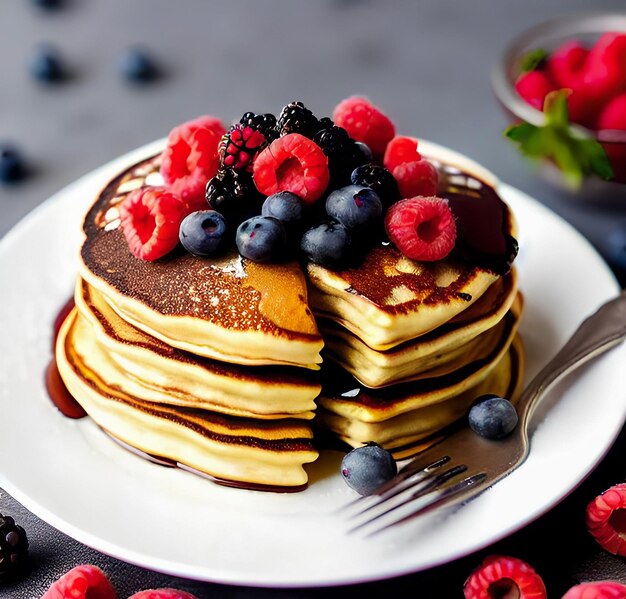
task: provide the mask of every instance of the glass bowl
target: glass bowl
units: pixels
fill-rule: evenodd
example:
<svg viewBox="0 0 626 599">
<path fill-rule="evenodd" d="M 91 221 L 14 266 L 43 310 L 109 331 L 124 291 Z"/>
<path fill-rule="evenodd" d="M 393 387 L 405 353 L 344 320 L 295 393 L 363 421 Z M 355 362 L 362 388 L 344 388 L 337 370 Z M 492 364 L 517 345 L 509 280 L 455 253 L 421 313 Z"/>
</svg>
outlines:
<svg viewBox="0 0 626 599">
<path fill-rule="evenodd" d="M 513 85 L 522 71 L 523 58 L 532 50 L 541 49 L 551 52 L 563 42 L 573 39 L 577 40 L 589 47 L 602 33 L 613 31 L 626 31 L 626 12 L 586 12 L 556 18 L 539 24 L 519 35 L 508 45 L 492 73 L 492 86 L 496 96 L 511 120 L 511 124 L 524 121 L 537 126 L 542 126 L 545 122 L 545 114 L 531 106 L 519 96 Z M 606 181 L 594 175 L 585 176 L 580 187 L 574 188 L 551 161 L 545 160 L 540 163 L 539 172 L 546 180 L 577 198 L 607 203 L 626 202 L 626 182 Z M 594 138 L 601 143 L 610 156 L 618 156 L 620 170 L 626 172 L 626 131 L 608 130 L 593 131 L 572 123 L 571 128 L 580 133 Z"/>
</svg>

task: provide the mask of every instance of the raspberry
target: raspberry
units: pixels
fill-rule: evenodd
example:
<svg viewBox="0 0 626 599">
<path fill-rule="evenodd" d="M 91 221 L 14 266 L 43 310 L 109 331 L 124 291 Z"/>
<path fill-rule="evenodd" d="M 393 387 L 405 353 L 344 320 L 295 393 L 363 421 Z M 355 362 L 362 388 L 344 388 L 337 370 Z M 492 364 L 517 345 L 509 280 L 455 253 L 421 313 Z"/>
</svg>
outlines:
<svg viewBox="0 0 626 599">
<path fill-rule="evenodd" d="M 151 589 L 140 591 L 132 595 L 127 599 L 198 599 L 196 596 L 190 593 L 169 588 L 161 588 L 159 589 Z"/>
<path fill-rule="evenodd" d="M 375 155 L 383 155 L 387 145 L 395 135 L 395 126 L 388 117 L 366 99 L 361 97 L 353 96 L 344 100 L 337 105 L 333 113 L 333 119 L 336 125 L 346 129 L 351 137 L 355 140 L 365 143 Z"/>
<path fill-rule="evenodd" d="M 600 113 L 597 123 L 597 128 L 602 129 L 621 130 L 626 131 L 626 93 L 622 93 L 609 101 Z"/>
<path fill-rule="evenodd" d="M 281 191 L 289 191 L 299 196 L 304 202 L 309 204 L 313 203 L 322 196 L 328 185 L 330 177 L 327 158 L 319 146 L 309 139 L 298 133 L 292 133 L 279 138 L 258 154 L 253 166 L 253 176 L 257 189 L 263 194 L 268 196 Z"/>
<path fill-rule="evenodd" d="M 594 538 L 606 551 L 617 555 L 626 556 L 626 483 L 621 483 L 613 486 L 605 491 L 588 504 L 586 512 L 586 521 L 588 530 Z"/>
<path fill-rule="evenodd" d="M 243 169 L 247 167 L 251 164 L 253 158 L 265 142 L 265 136 L 260 132 L 249 126 L 245 126 L 241 124 L 234 124 L 222 138 L 219 145 L 219 153 L 222 165 L 226 167 L 237 169 Z"/>
<path fill-rule="evenodd" d="M 521 599 L 545 599 L 547 595 L 545 586 L 541 578 L 530 565 L 517 558 L 506 556 L 493 555 L 486 558 L 483 562 L 470 576 L 464 584 L 464 595 L 466 599 L 489 599 L 495 597 L 515 596 Z"/>
<path fill-rule="evenodd" d="M 605 33 L 599 38 L 590 51 L 586 61 L 582 80 L 583 84 L 588 86 L 596 102 L 601 103 L 616 95 L 622 91 L 626 90 L 626 79 L 623 74 L 626 70 L 626 33 Z"/>
<path fill-rule="evenodd" d="M 515 88 L 518 94 L 529 104 L 539 110 L 543 110 L 543 106 L 546 95 L 558 88 L 545 72 L 537 71 L 530 71 L 520 76 L 515 83 Z"/>
<path fill-rule="evenodd" d="M 412 137 L 400 136 L 396 136 L 388 144 L 384 154 L 383 163 L 386 168 L 391 171 L 397 166 L 404 163 L 420 161 L 422 157 L 417 148 L 419 144 L 418 140 Z"/>
<path fill-rule="evenodd" d="M 70 570 L 50 586 L 41 599 L 116 599 L 117 596 L 109 580 L 102 570 L 93 565 L 80 565 Z"/>
<path fill-rule="evenodd" d="M 438 186 L 438 173 L 435 167 L 424 158 L 418 161 L 403 163 L 397 166 L 391 171 L 398 184 L 401 198 L 408 198 L 418 196 L 432 196 L 436 194 Z"/>
<path fill-rule="evenodd" d="M 175 248 L 179 240 L 179 226 L 185 216 L 191 212 L 187 205 L 175 195 L 163 188 L 157 187 L 145 187 L 130 192 L 119 208 L 122 229 L 130 250 L 135 256 L 143 260 L 153 261 L 167 254 Z"/>
<path fill-rule="evenodd" d="M 401 200 L 390 207 L 385 218 L 385 228 L 390 239 L 405 256 L 414 260 L 431 261 L 442 259 L 452 251 L 456 238 L 456 226 L 454 217 L 446 200 L 438 197 L 416 197 L 408 199 Z"/>
<path fill-rule="evenodd" d="M 571 588 L 563 595 L 562 599 L 626 599 L 626 586 L 616 582 L 606 581 L 598 581 L 579 584 Z"/>
<path fill-rule="evenodd" d="M 550 56 L 548 60 L 548 70 L 553 80 L 560 86 L 564 88 L 573 88 L 578 85 L 582 76 L 585 62 L 590 51 L 578 41 L 574 40 L 569 40 L 558 47 Z"/>
<path fill-rule="evenodd" d="M 205 208 L 204 197 L 206 181 L 215 175 L 219 166 L 219 159 L 218 148 L 220 140 L 226 131 L 220 121 L 214 117 L 208 116 L 203 116 L 175 127 L 169 134 L 166 148 L 163 153 L 160 171 L 169 190 L 176 194 L 194 210 Z"/>
</svg>

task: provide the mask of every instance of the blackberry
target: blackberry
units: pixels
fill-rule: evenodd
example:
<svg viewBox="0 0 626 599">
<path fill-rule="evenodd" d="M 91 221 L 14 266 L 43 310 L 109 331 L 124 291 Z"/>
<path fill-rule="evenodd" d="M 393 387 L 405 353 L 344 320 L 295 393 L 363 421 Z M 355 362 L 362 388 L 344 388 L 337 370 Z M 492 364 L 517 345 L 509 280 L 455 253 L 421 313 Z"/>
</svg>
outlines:
<svg viewBox="0 0 626 599">
<path fill-rule="evenodd" d="M 278 133 L 276 129 L 277 120 L 274 114 L 269 113 L 261 114 L 257 114 L 253 112 L 246 112 L 239 121 L 240 124 L 250 127 L 262 133 L 265 138 L 267 143 L 269 143 L 278 137 Z"/>
<path fill-rule="evenodd" d="M 250 126 L 238 123 L 230 127 L 226 134 L 222 138 L 219 145 L 219 151 L 221 163 L 224 167 L 232 168 L 238 170 L 247 168 L 251 165 L 253 158 L 256 154 L 266 143 L 266 139 L 262 132 Z"/>
<path fill-rule="evenodd" d="M 302 102 L 294 101 L 284 107 L 279 117 L 276 125 L 276 129 L 281 136 L 293 133 L 298 133 L 312 139 L 316 133 L 320 130 L 320 123 L 310 110 L 305 107 Z"/>
<path fill-rule="evenodd" d="M 213 178 L 207 182 L 205 197 L 211 208 L 221 213 L 226 220 L 228 230 L 233 231 L 240 223 L 249 218 L 260 213 L 261 208 L 264 197 L 256 188 L 252 176 L 249 172 L 230 168 L 221 168 Z"/>
<path fill-rule="evenodd" d="M 400 199 L 400 194 L 398 184 L 395 178 L 389 170 L 382 166 L 371 164 L 364 164 L 353 170 L 351 174 L 351 182 L 356 185 L 360 185 L 369 187 L 375 191 L 381 199 L 384 208 L 388 208 L 392 204 Z"/>
<path fill-rule="evenodd" d="M 354 169 L 364 163 L 366 159 L 364 152 L 350 136 L 346 130 L 340 127 L 333 125 L 329 127 L 321 130 L 313 137 L 314 141 L 322 150 L 328 158 L 328 163 L 330 174 L 330 189 L 336 189 L 350 184 L 350 177 Z"/>
<path fill-rule="evenodd" d="M 5 576 L 16 572 L 24 567 L 27 559 L 29 543 L 25 532 L 23 528 L 15 523 L 13 517 L 0 515 L 0 576 Z"/>
</svg>

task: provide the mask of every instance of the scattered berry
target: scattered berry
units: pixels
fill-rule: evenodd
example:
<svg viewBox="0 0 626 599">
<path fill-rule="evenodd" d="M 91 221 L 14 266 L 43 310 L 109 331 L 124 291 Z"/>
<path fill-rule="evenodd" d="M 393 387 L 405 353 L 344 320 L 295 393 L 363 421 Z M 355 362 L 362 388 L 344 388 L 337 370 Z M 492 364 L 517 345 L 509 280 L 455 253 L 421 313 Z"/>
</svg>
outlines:
<svg viewBox="0 0 626 599">
<path fill-rule="evenodd" d="M 17 573 L 25 566 L 28 556 L 28 550 L 29 544 L 25 530 L 19 525 L 17 525 L 12 517 L 0 515 L 0 577 L 6 576 Z"/>
<path fill-rule="evenodd" d="M 517 413 L 512 403 L 506 399 L 491 394 L 487 394 L 479 397 L 474 401 L 470 408 L 468 416 L 469 427 L 477 434 L 488 439 L 500 439 L 509 435 L 516 427 L 518 420 Z"/>
<path fill-rule="evenodd" d="M 119 66 L 122 76 L 129 81 L 133 82 L 144 83 L 151 82 L 158 78 L 159 74 L 159 70 L 156 63 L 150 54 L 141 48 L 133 47 L 127 49 L 121 56 Z"/>
<path fill-rule="evenodd" d="M 205 205 L 204 198 L 206 182 L 216 174 L 219 166 L 218 144 L 225 131 L 221 122 L 214 117 L 205 116 L 176 126 L 169 134 L 166 148 L 163 153 L 160 171 L 167 186 L 194 210 L 202 209 Z"/>
<path fill-rule="evenodd" d="M 321 130 L 314 136 L 313 140 L 322 150 L 328 158 L 328 166 L 330 174 L 330 188 L 338 188 L 349 184 L 352 171 L 358 166 L 364 164 L 368 161 L 366 155 L 363 150 L 349 135 L 345 129 L 333 125 L 329 127 Z"/>
<path fill-rule="evenodd" d="M 370 495 L 383 484 L 387 482 L 397 474 L 397 465 L 391 453 L 378 445 L 373 443 L 352 450 L 343 457 L 341 467 L 341 473 L 346 483 L 360 495 Z"/>
<path fill-rule="evenodd" d="M 464 585 L 464 593 L 465 599 L 491 599 L 497 597 L 518 597 L 522 599 L 546 599 L 547 595 L 546 589 L 542 579 L 530 565 L 517 558 L 505 556 L 494 555 L 486 557 L 483 563 L 469 576 Z"/>
<path fill-rule="evenodd" d="M 121 222 L 121 227 L 131 252 L 137 257 L 143 260 L 153 261 L 166 255 L 176 247 L 179 241 L 179 228 L 183 219 L 189 212 L 189 208 L 179 197 L 160 187 L 146 187 L 131 191 L 120 205 L 119 210 Z"/>
<path fill-rule="evenodd" d="M 266 216 L 255 216 L 241 223 L 236 231 L 236 243 L 239 253 L 246 258 L 258 262 L 266 262 L 280 257 L 286 246 L 287 238 L 284 226 L 278 219 Z"/>
<path fill-rule="evenodd" d="M 518 94 L 529 104 L 539 110 L 543 110 L 544 101 L 547 94 L 557 89 L 556 84 L 551 80 L 547 74 L 542 71 L 535 70 L 522 74 L 515 83 L 515 88 Z"/>
<path fill-rule="evenodd" d="M 65 79 L 67 73 L 62 56 L 57 49 L 48 45 L 43 45 L 38 47 L 30 63 L 30 71 L 32 76 L 37 80 L 44 83 L 57 83 Z"/>
<path fill-rule="evenodd" d="M 396 202 L 400 198 L 400 194 L 398 184 L 395 178 L 386 167 L 370 164 L 366 164 L 356 168 L 351 175 L 351 182 L 355 185 L 359 185 L 371 188 L 377 193 L 383 204 L 383 208 L 387 208 L 392 204 Z"/>
<path fill-rule="evenodd" d="M 418 150 L 419 143 L 417 139 L 405 136 L 396 136 L 388 143 L 383 159 L 383 164 L 389 171 L 393 171 L 394 168 L 402 164 L 410 162 L 416 162 L 422 160 L 422 156 Z"/>
<path fill-rule="evenodd" d="M 454 217 L 449 207 L 447 200 L 436 197 L 417 197 L 401 200 L 390 207 L 385 218 L 385 228 L 390 239 L 404 255 L 414 260 L 431 261 L 442 259 L 450 253 L 454 246 L 456 238 L 456 226 Z"/>
<path fill-rule="evenodd" d="M 376 156 L 384 154 L 387 144 L 395 136 L 395 127 L 389 118 L 365 98 L 353 96 L 344 100 L 337 105 L 333 113 L 333 119 L 336 125 L 344 128 L 354 140 L 365 143 Z"/>
<path fill-rule="evenodd" d="M 246 168 L 250 166 L 255 155 L 265 143 L 265 136 L 259 131 L 249 126 L 238 123 L 232 126 L 222 138 L 220 142 L 219 151 L 222 166 L 238 170 Z"/>
<path fill-rule="evenodd" d="M 0 183 L 4 184 L 13 183 L 23 178 L 26 171 L 23 158 L 20 153 L 15 147 L 5 145 L 0 147 Z"/>
<path fill-rule="evenodd" d="M 574 88 L 579 85 L 589 50 L 578 41 L 574 40 L 569 40 L 562 44 L 552 52 L 548 60 L 548 69 L 551 76 L 558 86 L 565 88 Z"/>
<path fill-rule="evenodd" d="M 308 138 L 312 139 L 320 128 L 320 123 L 310 110 L 305 107 L 302 102 L 294 101 L 283 108 L 276 124 L 276 129 L 281 136 L 296 133 L 300 134 Z"/>
<path fill-rule="evenodd" d="M 99 568 L 93 565 L 80 565 L 70 570 L 53 583 L 44 594 L 41 599 L 116 599 L 117 595 L 109 580 L 103 571 Z"/>
<path fill-rule="evenodd" d="M 329 216 L 342 224 L 349 229 L 370 229 L 378 222 L 382 212 L 382 202 L 376 193 L 371 188 L 355 185 L 350 185 L 331 192 L 326 201 L 326 211 Z"/>
<path fill-rule="evenodd" d="M 617 582 L 607 581 L 598 581 L 583 583 L 570 588 L 561 599 L 626 599 L 626 586 Z"/>
<path fill-rule="evenodd" d="M 613 486 L 605 491 L 588 504 L 586 512 L 586 519 L 587 527 L 590 533 L 600 546 L 610 553 L 626 557 L 626 483 L 621 483 Z"/>
<path fill-rule="evenodd" d="M 428 161 L 423 159 L 415 162 L 406 162 L 395 167 L 392 171 L 392 173 L 398 184 L 401 198 L 409 198 L 417 196 L 433 196 L 437 193 L 438 185 L 438 170 Z"/>
<path fill-rule="evenodd" d="M 59 8 L 63 5 L 63 0 L 33 0 L 33 3 L 37 6 L 49 10 L 53 10 Z"/>
<path fill-rule="evenodd" d="M 180 224 L 179 233 L 179 238 L 181 243 L 186 250 L 195 255 L 202 256 L 207 256 L 217 253 L 223 246 L 227 227 L 224 217 L 218 212 L 211 210 L 194 211 L 185 217 Z"/>
<path fill-rule="evenodd" d="M 351 258 L 352 240 L 349 232 L 340 222 L 332 221 L 318 224 L 305 232 L 302 237 L 300 247 L 304 255 L 312 262 L 331 268 L 341 268 L 346 266 Z"/>
<path fill-rule="evenodd" d="M 282 191 L 267 197 L 262 205 L 261 212 L 262 216 L 268 216 L 276 218 L 288 226 L 298 225 L 302 221 L 304 214 L 304 204 L 297 195 L 287 191 Z"/>
<path fill-rule="evenodd" d="M 160 589 L 151 589 L 138 592 L 129 597 L 128 599 L 198 599 L 196 596 L 190 593 L 169 588 L 162 588 Z"/>
<path fill-rule="evenodd" d="M 253 166 L 253 175 L 256 186 L 261 193 L 268 196 L 281 191 L 289 191 L 296 194 L 307 204 L 313 203 L 322 196 L 328 185 L 330 176 L 328 166 L 328 160 L 320 147 L 311 140 L 298 133 L 292 133 L 277 139 L 258 154 Z"/>
</svg>

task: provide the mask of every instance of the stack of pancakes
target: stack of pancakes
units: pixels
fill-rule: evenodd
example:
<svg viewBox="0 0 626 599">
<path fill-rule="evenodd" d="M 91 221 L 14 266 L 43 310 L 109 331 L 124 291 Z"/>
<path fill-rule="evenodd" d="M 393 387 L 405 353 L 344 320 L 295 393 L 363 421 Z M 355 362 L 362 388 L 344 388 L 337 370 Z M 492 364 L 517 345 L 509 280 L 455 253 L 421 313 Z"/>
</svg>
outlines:
<svg viewBox="0 0 626 599">
<path fill-rule="evenodd" d="M 397 458 L 413 454 L 448 426 L 463 416 L 474 399 L 483 393 L 493 393 L 516 400 L 522 379 L 523 355 L 517 331 L 522 309 L 516 273 L 509 265 L 517 250 L 514 219 L 508 208 L 495 194 L 495 180 L 481 170 L 479 178 L 453 166 L 439 164 L 441 179 L 439 195 L 455 202 L 491 202 L 496 209 L 480 216 L 480 227 L 485 238 L 490 237 L 497 250 L 493 255 L 474 251 L 471 261 L 453 253 L 444 260 L 431 263 L 411 261 L 392 246 L 377 247 L 369 253 L 358 268 L 336 272 L 315 264 L 307 265 L 310 303 L 325 341 L 323 387 L 318 403 L 317 422 L 354 448 L 373 441 L 392 451 Z M 457 246 L 468 241 L 457 240 Z"/>
<path fill-rule="evenodd" d="M 57 340 L 56 357 L 60 374 L 71 394 L 104 430 L 123 443 L 149 455 L 204 473 L 221 481 L 261 487 L 299 488 L 308 481 L 303 465 L 316 459 L 311 422 L 320 385 L 314 371 L 319 369 L 322 341 L 307 303 L 306 281 L 297 263 L 261 265 L 245 260 L 235 253 L 210 261 L 181 251 L 150 263 L 135 258 L 130 252 L 119 225 L 118 205 L 134 187 L 158 182 L 158 158 L 133 167 L 110 182 L 86 215 L 79 276 L 75 291 L 75 307 L 62 326 Z"/>
<path fill-rule="evenodd" d="M 375 441 L 402 456 L 458 419 L 478 393 L 491 392 L 514 398 L 521 380 L 522 354 L 516 332 L 521 310 L 515 273 L 511 268 L 497 269 L 488 261 L 454 257 L 429 264 L 410 261 L 389 244 L 374 247 L 358 268 L 334 272 L 313 263 L 303 268 L 298 263 L 258 264 L 232 253 L 216 258 L 200 258 L 178 249 L 160 260 L 146 262 L 132 256 L 121 230 L 118 206 L 133 188 L 160 184 L 158 156 L 141 162 L 114 178 L 99 195 L 84 219 L 84 235 L 74 308 L 61 327 L 56 346 L 57 365 L 68 390 L 102 429 L 126 446 L 153 458 L 204 474 L 220 482 L 255 488 L 301 489 L 307 482 L 306 464 L 318 458 L 312 423 L 352 446 Z M 490 182 L 441 165 L 444 195 L 474 199 L 477 187 L 494 192 Z M 503 232 L 513 240 L 514 224 L 507 207 L 503 204 Z"/>
</svg>

